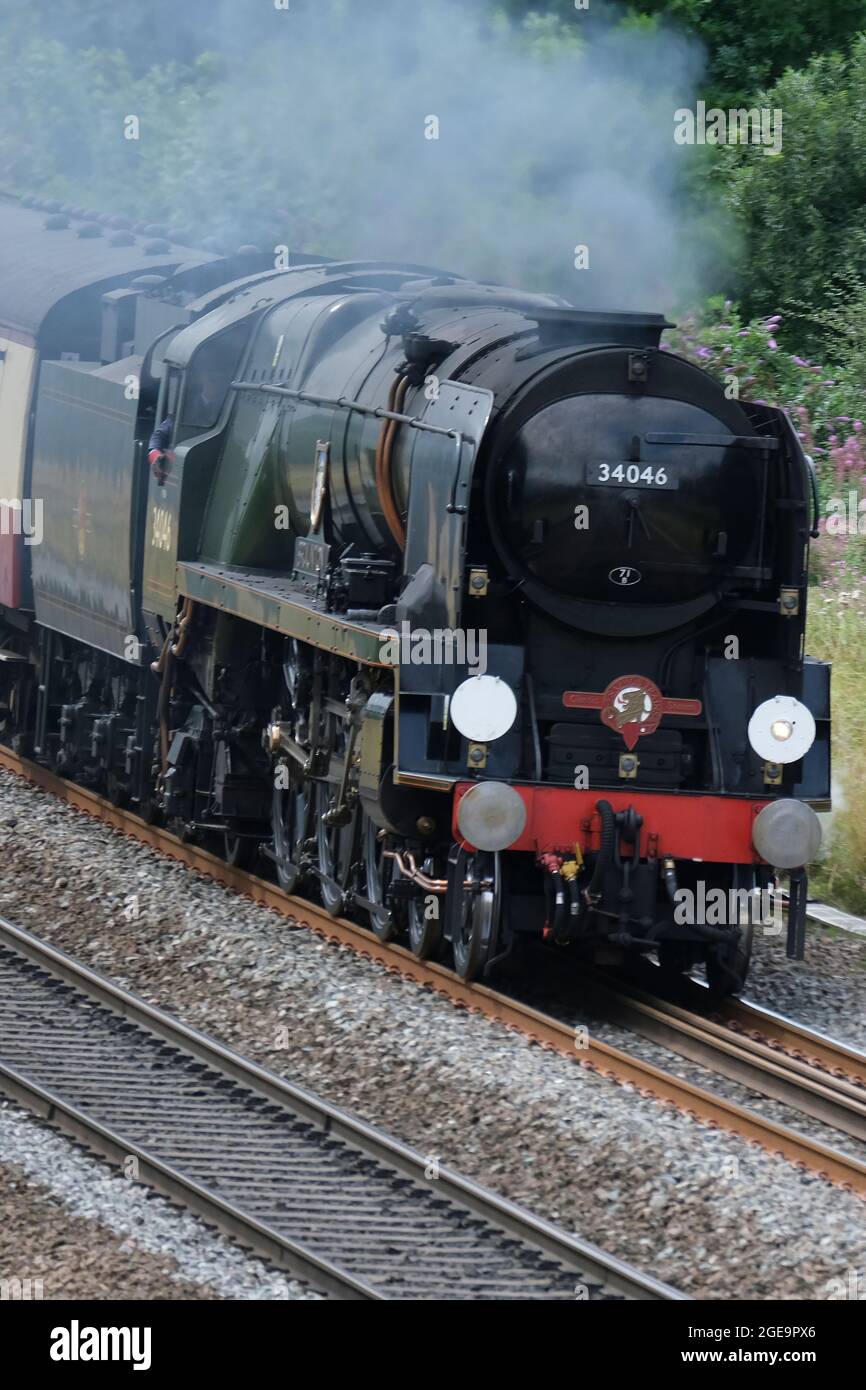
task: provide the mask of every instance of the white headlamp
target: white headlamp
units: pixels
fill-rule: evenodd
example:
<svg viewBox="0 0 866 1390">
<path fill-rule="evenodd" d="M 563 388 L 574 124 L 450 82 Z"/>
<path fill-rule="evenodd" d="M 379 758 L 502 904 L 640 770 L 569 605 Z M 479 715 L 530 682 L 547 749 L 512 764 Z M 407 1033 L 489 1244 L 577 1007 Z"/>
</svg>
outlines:
<svg viewBox="0 0 866 1390">
<path fill-rule="evenodd" d="M 810 710 L 793 696 L 777 695 L 759 705 L 751 716 L 748 727 L 748 737 L 751 747 L 762 760 L 778 764 L 792 763 L 803 757 L 813 744 L 816 734 L 815 720 Z"/>
<path fill-rule="evenodd" d="M 517 700 L 510 686 L 499 677 L 486 674 L 468 678 L 460 684 L 452 695 L 449 708 L 449 719 L 461 734 L 470 741 L 480 743 L 490 743 L 503 736 L 513 725 L 517 716 Z"/>
</svg>

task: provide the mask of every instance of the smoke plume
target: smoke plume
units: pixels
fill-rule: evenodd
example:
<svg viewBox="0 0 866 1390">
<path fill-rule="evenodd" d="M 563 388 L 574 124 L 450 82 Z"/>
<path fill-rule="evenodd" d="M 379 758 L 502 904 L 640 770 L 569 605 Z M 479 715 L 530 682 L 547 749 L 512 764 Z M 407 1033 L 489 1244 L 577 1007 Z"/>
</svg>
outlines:
<svg viewBox="0 0 866 1390">
<path fill-rule="evenodd" d="M 26 36 L 0 53 L 0 78 L 7 78 L 5 103 L 29 122 L 12 155 L 6 150 L 7 177 L 27 184 L 22 166 L 42 172 L 44 184 L 73 200 L 164 222 L 195 237 L 216 236 L 229 248 L 244 240 L 351 257 L 394 258 L 560 293 L 579 305 L 669 310 L 695 293 L 707 275 L 717 242 L 713 220 L 689 192 L 691 150 L 673 143 L 673 111 L 693 102 L 702 67 L 700 48 L 676 32 L 618 28 L 600 3 L 564 22 L 531 19 L 517 30 L 496 19 L 484 0 L 436 0 L 408 5 L 399 0 L 285 0 L 228 0 L 203 6 L 196 0 L 182 11 L 175 48 L 186 64 L 172 66 L 156 47 L 167 39 L 157 17 L 152 64 L 139 43 L 93 78 L 94 57 L 80 45 L 101 43 L 92 15 L 84 32 L 73 8 L 53 7 L 43 93 L 24 91 L 20 62 Z M 138 139 L 123 138 L 123 122 L 131 112 L 139 118 Z M 106 29 L 105 43 L 118 42 L 117 18 Z M 51 63 L 63 65 L 64 83 L 51 78 Z M 141 25 L 142 6 L 128 9 Z"/>
</svg>

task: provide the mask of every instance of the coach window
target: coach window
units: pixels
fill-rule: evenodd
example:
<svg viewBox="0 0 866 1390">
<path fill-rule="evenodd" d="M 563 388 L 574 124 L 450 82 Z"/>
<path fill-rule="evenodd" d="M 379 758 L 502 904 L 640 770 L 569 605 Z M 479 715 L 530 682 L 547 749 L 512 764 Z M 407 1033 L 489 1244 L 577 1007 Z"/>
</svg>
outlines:
<svg viewBox="0 0 866 1390">
<path fill-rule="evenodd" d="M 179 439 L 213 428 L 220 416 L 230 383 L 234 379 L 249 332 L 249 324 L 241 322 L 202 344 L 187 367 Z"/>
</svg>

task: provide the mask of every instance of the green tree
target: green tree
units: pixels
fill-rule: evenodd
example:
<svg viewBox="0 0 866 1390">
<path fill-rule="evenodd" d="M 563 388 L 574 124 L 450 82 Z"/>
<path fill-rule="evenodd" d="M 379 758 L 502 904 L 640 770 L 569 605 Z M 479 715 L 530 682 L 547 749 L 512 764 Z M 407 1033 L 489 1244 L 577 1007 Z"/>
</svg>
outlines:
<svg viewBox="0 0 866 1390">
<path fill-rule="evenodd" d="M 725 199 L 743 235 L 737 270 L 746 313 L 755 314 L 802 308 L 818 309 L 833 303 L 833 287 L 850 278 L 866 279 L 866 35 L 856 40 L 849 57 L 831 55 L 814 57 L 801 72 L 791 70 L 755 101 L 783 112 L 782 152 L 769 158 L 760 146 L 724 146 L 715 151 L 721 164 Z M 803 334 L 811 325 L 801 318 Z"/>
<path fill-rule="evenodd" d="M 707 80 L 709 101 L 724 105 L 738 105 L 782 76 L 787 67 L 803 67 L 812 55 L 846 50 L 866 24 L 866 0 L 632 0 L 625 6 L 605 0 L 590 0 L 587 10 L 578 9 L 574 0 L 498 0 L 502 9 L 511 18 L 521 20 L 532 11 L 558 16 L 564 23 L 584 30 L 600 20 L 612 24 L 669 24 L 696 35 L 706 47 L 708 56 Z"/>
</svg>

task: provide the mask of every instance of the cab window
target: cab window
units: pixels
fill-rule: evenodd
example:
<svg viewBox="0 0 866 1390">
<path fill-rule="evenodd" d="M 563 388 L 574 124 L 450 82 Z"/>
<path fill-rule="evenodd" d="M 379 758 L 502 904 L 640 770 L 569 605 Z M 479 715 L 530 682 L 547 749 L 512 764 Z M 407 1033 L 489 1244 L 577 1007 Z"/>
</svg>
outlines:
<svg viewBox="0 0 866 1390">
<path fill-rule="evenodd" d="M 178 368 L 168 368 L 163 378 L 155 418 L 158 423 L 168 419 L 176 421 L 182 376 Z"/>
<path fill-rule="evenodd" d="M 234 379 L 249 331 L 249 325 L 243 321 L 205 342 L 196 352 L 187 368 L 181 420 L 181 432 L 183 437 L 210 429 L 215 425 L 220 415 L 230 383 Z"/>
</svg>

